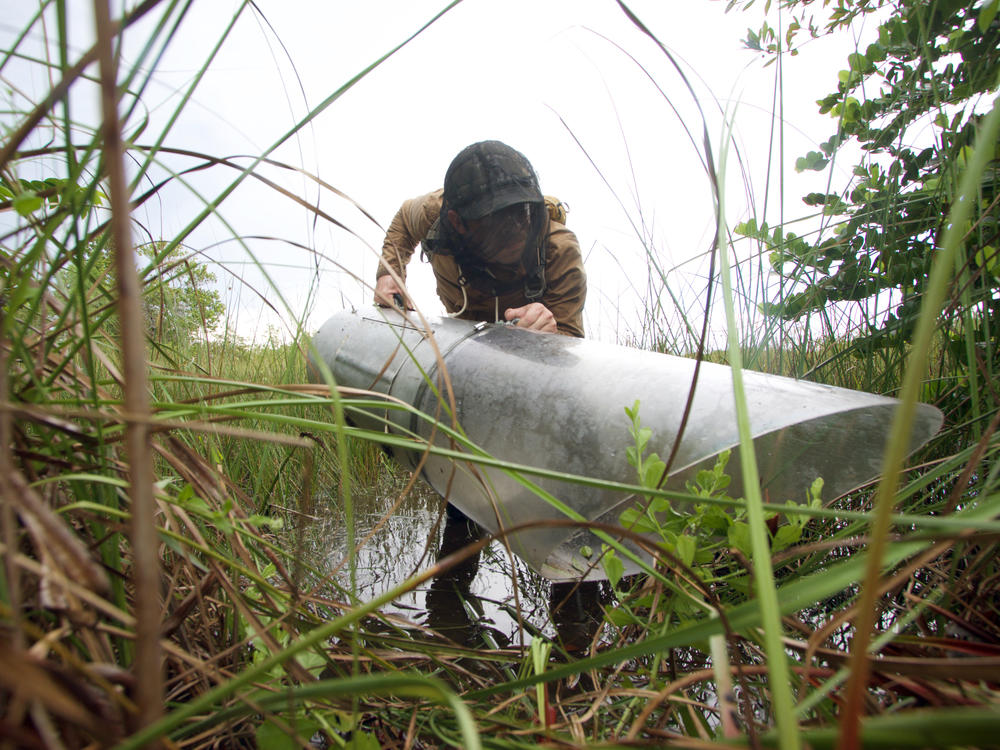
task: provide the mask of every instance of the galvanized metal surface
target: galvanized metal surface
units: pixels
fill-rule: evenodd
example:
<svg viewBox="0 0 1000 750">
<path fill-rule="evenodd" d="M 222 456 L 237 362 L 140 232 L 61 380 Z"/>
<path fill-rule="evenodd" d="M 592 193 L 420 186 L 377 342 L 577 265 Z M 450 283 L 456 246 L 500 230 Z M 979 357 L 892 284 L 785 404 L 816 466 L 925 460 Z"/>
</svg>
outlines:
<svg viewBox="0 0 1000 750">
<path fill-rule="evenodd" d="M 407 404 L 450 425 L 443 375 L 446 371 L 455 399 L 457 423 L 474 444 L 498 459 L 560 472 L 635 484 L 635 470 L 627 461 L 625 449 L 632 441 L 624 408 L 639 399 L 642 424 L 654 430 L 648 449 L 666 460 L 675 441 L 694 372 L 694 360 L 557 335 L 542 335 L 506 326 L 436 318 L 429 321 L 430 334 L 389 308 L 335 314 L 313 339 L 314 347 L 341 386 L 371 390 Z M 743 376 L 762 488 L 770 502 L 805 501 L 807 489 L 818 476 L 824 479 L 824 499 L 833 499 L 878 475 L 896 400 L 871 394 L 748 371 Z M 504 472 L 431 455 L 423 466 L 423 475 L 436 491 L 492 532 L 522 523 L 566 518 L 564 514 Z M 703 362 L 689 418 L 666 488 L 680 490 L 699 469 L 710 467 L 720 452 L 738 445 L 731 369 Z M 584 530 L 539 527 L 510 536 L 512 549 L 542 574 L 555 580 L 604 577 L 579 551 L 585 547 L 600 550 L 600 541 Z M 546 478 L 531 479 L 586 519 L 614 523 L 626 504 L 635 501 L 621 492 L 577 485 Z M 449 448 L 450 442 L 429 420 L 405 411 L 376 408 L 350 415 L 361 426 L 424 438 Z M 943 418 L 936 408 L 919 404 L 909 449 L 916 449 L 939 429 Z M 728 492 L 735 498 L 743 495 L 738 451 L 734 449 L 727 470 L 733 479 Z M 397 450 L 396 457 L 413 468 L 417 455 Z"/>
</svg>

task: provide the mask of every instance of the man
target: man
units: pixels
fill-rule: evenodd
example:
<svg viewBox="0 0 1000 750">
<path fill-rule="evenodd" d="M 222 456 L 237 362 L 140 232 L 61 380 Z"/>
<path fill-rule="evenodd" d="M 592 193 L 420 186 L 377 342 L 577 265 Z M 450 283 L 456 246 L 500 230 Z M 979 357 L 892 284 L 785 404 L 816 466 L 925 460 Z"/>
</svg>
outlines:
<svg viewBox="0 0 1000 750">
<path fill-rule="evenodd" d="M 584 335 L 582 313 L 586 295 L 586 277 L 576 235 L 550 216 L 533 167 L 521 153 L 499 141 L 484 141 L 467 147 L 454 158 L 445 175 L 444 188 L 404 202 L 387 230 L 376 280 L 375 303 L 392 306 L 395 295 L 406 296 L 400 282 L 405 282 L 407 264 L 419 243 L 429 259 L 437 281 L 437 292 L 448 313 L 464 319 L 490 322 L 517 321 L 516 326 L 543 333 L 555 332 L 580 337 Z"/>
<path fill-rule="evenodd" d="M 435 274 L 439 296 L 449 314 L 467 320 L 498 322 L 503 320 L 535 332 L 584 337 L 582 313 L 586 295 L 586 276 L 577 239 L 560 220 L 566 213 L 551 215 L 532 166 L 521 153 L 499 141 L 485 141 L 469 145 L 454 158 L 446 173 L 443 188 L 404 202 L 387 230 L 376 280 L 375 303 L 386 306 L 397 305 L 397 297 L 412 307 L 404 292 L 407 264 L 419 243 Z M 477 627 L 468 620 L 460 600 L 469 597 L 469 587 L 478 567 L 478 555 L 433 580 L 427 595 L 429 625 L 470 646 L 477 637 Z M 549 604 L 566 649 L 585 649 L 601 619 L 596 583 L 553 585 Z M 450 503 L 439 559 L 480 538 L 482 530 Z"/>
</svg>

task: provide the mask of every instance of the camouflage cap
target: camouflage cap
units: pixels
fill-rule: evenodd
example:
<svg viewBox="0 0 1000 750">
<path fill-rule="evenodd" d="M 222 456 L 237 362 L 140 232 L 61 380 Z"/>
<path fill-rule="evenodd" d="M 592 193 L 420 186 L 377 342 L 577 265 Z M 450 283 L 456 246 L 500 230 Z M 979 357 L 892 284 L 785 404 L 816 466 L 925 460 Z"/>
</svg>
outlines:
<svg viewBox="0 0 1000 750">
<path fill-rule="evenodd" d="M 535 173 L 530 163 L 521 153 L 499 141 L 484 141 L 467 146 L 454 159 L 447 170 L 444 183 L 444 201 L 447 208 L 456 211 L 464 221 L 476 220 L 517 203 L 541 203 L 543 199 Z"/>
</svg>

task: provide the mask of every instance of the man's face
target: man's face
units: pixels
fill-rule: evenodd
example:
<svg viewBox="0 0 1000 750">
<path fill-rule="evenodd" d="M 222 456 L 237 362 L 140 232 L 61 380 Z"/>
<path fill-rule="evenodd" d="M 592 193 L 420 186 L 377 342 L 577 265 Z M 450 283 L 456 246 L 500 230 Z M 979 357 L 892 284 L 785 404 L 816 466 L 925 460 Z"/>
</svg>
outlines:
<svg viewBox="0 0 1000 750">
<path fill-rule="evenodd" d="M 468 222 L 463 233 L 466 243 L 486 265 L 513 267 L 519 265 L 523 257 L 531 225 L 530 204 L 520 202 L 481 219 Z"/>
</svg>

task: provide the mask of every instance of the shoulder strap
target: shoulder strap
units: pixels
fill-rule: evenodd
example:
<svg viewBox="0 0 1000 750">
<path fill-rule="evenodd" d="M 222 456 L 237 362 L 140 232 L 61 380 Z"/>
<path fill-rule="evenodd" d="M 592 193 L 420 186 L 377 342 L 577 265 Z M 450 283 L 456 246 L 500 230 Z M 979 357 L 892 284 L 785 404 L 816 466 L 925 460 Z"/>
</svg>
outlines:
<svg viewBox="0 0 1000 750">
<path fill-rule="evenodd" d="M 549 201 L 546 197 L 546 207 L 548 211 L 548 216 L 541 236 L 537 253 L 530 257 L 526 264 L 526 276 L 524 284 L 524 295 L 530 302 L 538 301 L 543 295 L 546 289 L 545 269 L 547 261 L 548 240 L 551 221 L 557 219 L 553 219 Z M 565 218 L 565 212 L 563 212 L 563 218 Z"/>
<path fill-rule="evenodd" d="M 432 224 L 423 240 L 421 242 L 421 258 L 428 261 L 435 253 L 451 255 L 451 251 L 445 247 L 443 232 L 440 225 L 441 221 L 439 216 Z"/>
</svg>

